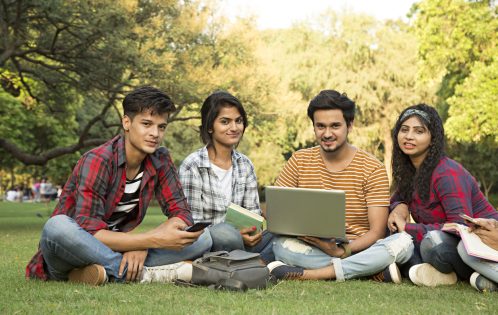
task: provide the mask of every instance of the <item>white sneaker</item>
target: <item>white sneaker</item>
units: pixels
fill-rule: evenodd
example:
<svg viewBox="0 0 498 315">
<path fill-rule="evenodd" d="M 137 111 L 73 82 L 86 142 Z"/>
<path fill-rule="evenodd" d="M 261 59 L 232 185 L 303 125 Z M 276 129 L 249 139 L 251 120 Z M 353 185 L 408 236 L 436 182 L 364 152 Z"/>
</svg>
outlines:
<svg viewBox="0 0 498 315">
<path fill-rule="evenodd" d="M 402 277 L 399 269 L 396 263 L 393 263 L 388 266 L 388 271 L 390 276 L 393 283 L 397 284 L 401 284 L 402 282 Z"/>
<path fill-rule="evenodd" d="M 412 266 L 409 271 L 409 277 L 411 281 L 415 284 L 419 286 L 424 286 L 435 287 L 439 285 L 451 285 L 456 284 L 457 280 L 457 275 L 453 272 L 446 274 L 441 272 L 436 269 L 428 263 L 423 263 Z"/>
<path fill-rule="evenodd" d="M 274 261 L 267 264 L 267 268 L 268 268 L 270 272 L 275 268 L 279 266 L 286 265 L 283 262 L 279 261 Z"/>
<path fill-rule="evenodd" d="M 298 267 L 287 265 L 280 261 L 274 261 L 267 265 L 267 267 L 270 271 L 270 275 L 276 280 L 280 280 L 287 279 L 285 280 L 299 279 L 303 276 L 304 270 L 302 267 Z"/>
<path fill-rule="evenodd" d="M 391 282 L 397 284 L 403 283 L 402 282 L 402 278 L 398 267 L 396 263 L 394 262 L 387 267 L 382 271 L 374 275 L 373 275 L 371 279 L 378 282 Z"/>
<path fill-rule="evenodd" d="M 184 262 L 177 263 L 159 266 L 151 267 L 144 266 L 142 273 L 142 278 L 139 283 L 149 283 L 153 282 L 162 283 L 170 283 L 177 279 L 180 279 L 188 282 L 191 280 L 192 272 L 192 265 L 188 263 Z"/>
</svg>

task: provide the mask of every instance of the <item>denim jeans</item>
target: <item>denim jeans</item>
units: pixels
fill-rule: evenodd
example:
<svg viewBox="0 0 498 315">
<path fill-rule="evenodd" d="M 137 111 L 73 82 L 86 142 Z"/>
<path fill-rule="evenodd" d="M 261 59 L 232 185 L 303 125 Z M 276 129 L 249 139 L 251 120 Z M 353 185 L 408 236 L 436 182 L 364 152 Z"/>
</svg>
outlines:
<svg viewBox="0 0 498 315">
<path fill-rule="evenodd" d="M 341 281 L 373 275 L 383 270 L 393 262 L 400 263 L 405 263 L 411 257 L 414 247 L 411 236 L 404 232 L 392 235 L 384 239 L 379 240 L 368 248 L 351 256 L 344 259 L 329 256 L 318 248 L 301 241 L 296 238 L 282 237 L 278 237 L 274 243 L 273 249 L 275 254 L 275 258 L 287 264 L 298 266 L 308 269 L 316 269 L 328 266 L 333 265 L 335 272 L 337 281 Z"/>
<path fill-rule="evenodd" d="M 470 267 L 465 264 L 458 253 L 457 247 L 460 240 L 458 236 L 438 230 L 433 230 L 426 233 L 420 245 L 420 253 L 423 262 L 431 264 L 434 268 L 443 273 L 448 273 L 455 272 L 460 279 L 463 280 L 468 281 L 473 271 Z"/>
<path fill-rule="evenodd" d="M 213 251 L 218 251 L 222 250 L 227 251 L 231 251 L 237 249 L 255 253 L 260 253 L 262 260 L 266 263 L 276 260 L 273 253 L 273 243 L 274 235 L 267 231 L 263 231 L 261 241 L 254 246 L 253 247 L 245 246 L 241 235 L 239 231 L 231 225 L 226 223 L 220 223 L 208 228 L 211 235 L 213 245 L 211 249 Z"/>
<path fill-rule="evenodd" d="M 409 278 L 409 269 L 415 265 L 423 263 L 420 253 L 420 244 L 414 244 L 414 248 L 413 253 L 409 260 L 406 262 L 398 266 L 401 274 L 403 278 Z"/>
<path fill-rule="evenodd" d="M 121 278 L 118 275 L 122 258 L 122 254 L 111 249 L 81 227 L 71 218 L 65 215 L 58 215 L 49 219 L 46 223 L 43 229 L 40 243 L 40 247 L 45 261 L 48 274 L 50 279 L 59 280 L 67 280 L 67 275 L 72 269 L 94 264 L 102 265 L 105 269 L 108 277 L 113 278 L 117 281 L 121 281 L 126 278 L 126 269 Z M 175 263 L 181 261 L 194 259 L 201 256 L 205 252 L 209 251 L 212 245 L 212 241 L 209 233 L 204 232 L 195 243 L 179 251 L 163 249 L 149 249 L 145 262 L 145 266 L 155 266 Z"/>
<path fill-rule="evenodd" d="M 466 251 L 462 241 L 460 241 L 457 247 L 458 252 L 463 261 L 469 266 L 480 274 L 492 281 L 498 284 L 498 262 L 491 261 L 468 255 Z"/>
</svg>

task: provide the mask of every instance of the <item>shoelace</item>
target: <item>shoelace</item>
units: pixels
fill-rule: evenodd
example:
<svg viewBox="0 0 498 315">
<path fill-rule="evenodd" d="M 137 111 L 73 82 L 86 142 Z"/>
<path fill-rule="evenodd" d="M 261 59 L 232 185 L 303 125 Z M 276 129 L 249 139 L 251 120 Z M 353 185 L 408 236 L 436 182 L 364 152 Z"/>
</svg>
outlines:
<svg viewBox="0 0 498 315">
<path fill-rule="evenodd" d="M 302 278 L 301 277 L 303 274 L 300 272 L 287 272 L 284 277 L 284 279 L 289 280 Z"/>
<path fill-rule="evenodd" d="M 168 266 L 151 267 L 147 270 L 150 274 L 150 280 L 152 281 L 163 282 L 175 280 L 177 277 L 177 266 L 175 265 L 166 265 Z"/>
<path fill-rule="evenodd" d="M 384 282 L 385 280 L 385 278 L 383 272 L 381 272 L 372 276 L 372 280 L 379 282 Z"/>
</svg>

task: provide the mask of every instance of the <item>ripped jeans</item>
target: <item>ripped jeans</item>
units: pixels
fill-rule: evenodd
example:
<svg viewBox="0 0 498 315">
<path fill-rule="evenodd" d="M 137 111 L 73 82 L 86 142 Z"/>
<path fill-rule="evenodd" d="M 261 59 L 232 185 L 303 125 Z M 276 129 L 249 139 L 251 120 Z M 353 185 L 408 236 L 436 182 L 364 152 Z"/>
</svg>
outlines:
<svg viewBox="0 0 498 315">
<path fill-rule="evenodd" d="M 274 242 L 273 249 L 276 259 L 290 265 L 302 267 L 306 269 L 316 269 L 332 265 L 335 271 L 337 281 L 341 281 L 373 275 L 382 271 L 392 263 L 395 262 L 401 264 L 407 262 L 412 255 L 414 247 L 411 236 L 405 232 L 401 232 L 379 240 L 368 248 L 351 256 L 344 259 L 329 256 L 318 248 L 301 241 L 296 238 L 280 237 Z"/>
</svg>

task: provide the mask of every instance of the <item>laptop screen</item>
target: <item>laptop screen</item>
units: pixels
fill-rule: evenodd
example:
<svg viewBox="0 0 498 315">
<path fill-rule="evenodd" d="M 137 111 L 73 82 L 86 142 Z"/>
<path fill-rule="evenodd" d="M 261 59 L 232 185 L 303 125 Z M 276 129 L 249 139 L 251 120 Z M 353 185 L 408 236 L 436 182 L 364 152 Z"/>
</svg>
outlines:
<svg viewBox="0 0 498 315">
<path fill-rule="evenodd" d="M 346 240 L 345 229 L 345 192 L 337 190 L 314 189 L 287 187 L 267 186 L 265 190 L 266 194 L 266 209 L 267 229 L 271 232 L 275 234 L 298 236 L 312 236 L 324 238 L 335 238 L 339 240 Z"/>
</svg>

